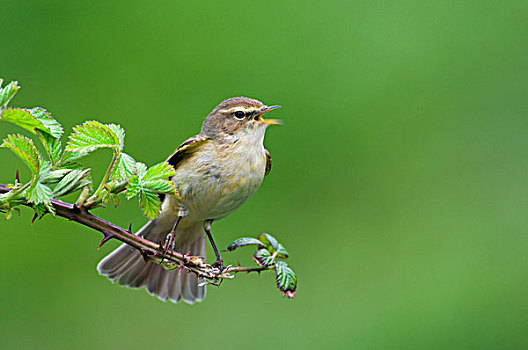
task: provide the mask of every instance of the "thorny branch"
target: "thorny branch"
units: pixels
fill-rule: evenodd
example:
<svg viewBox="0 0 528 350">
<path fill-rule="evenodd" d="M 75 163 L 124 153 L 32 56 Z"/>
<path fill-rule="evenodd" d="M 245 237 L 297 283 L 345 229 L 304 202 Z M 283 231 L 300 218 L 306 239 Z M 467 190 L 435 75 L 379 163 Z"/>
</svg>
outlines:
<svg viewBox="0 0 528 350">
<path fill-rule="evenodd" d="M 196 274 L 198 276 L 207 280 L 216 285 L 222 279 L 229 279 L 234 278 L 234 274 L 241 272 L 260 272 L 266 270 L 271 270 L 274 268 L 263 266 L 253 267 L 229 266 L 223 270 L 217 268 L 205 263 L 202 257 L 189 256 L 181 254 L 172 250 L 165 249 L 162 244 L 150 241 L 142 237 L 136 236 L 129 230 L 124 229 L 114 224 L 96 216 L 90 213 L 88 209 L 58 200 L 50 200 L 56 211 L 56 215 L 63 217 L 71 221 L 74 221 L 103 233 L 104 237 L 101 242 L 100 246 L 112 239 L 116 239 L 133 247 L 139 250 L 145 259 L 155 262 L 163 266 L 167 269 L 185 269 Z M 0 183 L 0 194 L 7 193 L 11 191 L 6 185 Z"/>
</svg>

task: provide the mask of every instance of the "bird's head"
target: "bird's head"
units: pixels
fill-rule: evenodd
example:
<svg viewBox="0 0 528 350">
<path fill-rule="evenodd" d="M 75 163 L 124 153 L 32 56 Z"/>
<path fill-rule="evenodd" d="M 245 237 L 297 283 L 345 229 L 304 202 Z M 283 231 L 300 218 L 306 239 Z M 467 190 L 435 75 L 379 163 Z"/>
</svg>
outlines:
<svg viewBox="0 0 528 350">
<path fill-rule="evenodd" d="M 283 122 L 273 119 L 264 119 L 263 115 L 272 110 L 282 106 L 266 106 L 260 101 L 245 97 L 236 97 L 225 100 L 215 107 L 207 117 L 202 126 L 202 133 L 214 139 L 222 139 L 235 141 L 245 136 L 250 136 L 263 134 L 267 126 L 272 125 L 279 125 Z"/>
</svg>

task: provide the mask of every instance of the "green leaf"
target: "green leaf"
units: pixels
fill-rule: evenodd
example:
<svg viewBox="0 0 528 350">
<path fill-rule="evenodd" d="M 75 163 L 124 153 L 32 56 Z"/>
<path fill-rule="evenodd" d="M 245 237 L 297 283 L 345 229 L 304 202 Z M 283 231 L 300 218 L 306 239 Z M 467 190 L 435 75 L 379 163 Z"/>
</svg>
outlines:
<svg viewBox="0 0 528 350">
<path fill-rule="evenodd" d="M 263 233 L 258 236 L 259 241 L 261 241 L 270 251 L 275 252 L 278 248 L 278 241 L 272 236 L 266 233 Z"/>
<path fill-rule="evenodd" d="M 56 212 L 54 206 L 50 203 L 52 202 L 45 202 L 47 203 L 43 203 L 43 204 L 49 213 L 50 213 L 55 217 Z"/>
<path fill-rule="evenodd" d="M 274 261 L 274 257 L 272 255 L 267 249 L 263 248 L 257 251 L 253 256 L 253 258 L 257 263 L 258 264 L 262 266 L 269 266 L 273 265 Z"/>
<path fill-rule="evenodd" d="M 35 212 L 36 215 L 40 217 L 46 214 L 47 212 L 47 210 L 44 204 L 40 203 L 41 204 L 34 205 L 33 208 Z"/>
<path fill-rule="evenodd" d="M 33 206 L 33 208 L 37 216 L 41 217 L 47 213 L 49 212 L 50 213 L 54 216 L 55 216 L 55 209 L 51 203 L 40 203 L 38 204 Z"/>
<path fill-rule="evenodd" d="M 0 116 L 0 120 L 12 123 L 32 132 L 36 134 L 36 130 L 40 130 L 56 138 L 60 138 L 63 132 L 62 126 L 53 118 L 52 119 L 51 114 L 44 109 L 39 107 L 32 108 L 34 109 L 11 108 L 7 108 L 3 110 Z"/>
<path fill-rule="evenodd" d="M 52 136 L 51 135 L 40 130 L 37 130 L 37 133 L 49 157 L 49 158 L 53 165 L 60 161 L 61 155 L 61 144 L 60 140 Z"/>
<path fill-rule="evenodd" d="M 0 147 L 10 148 L 17 156 L 23 160 L 30 169 L 33 174 L 38 174 L 40 169 L 40 159 L 39 154 L 35 145 L 32 140 L 26 137 L 19 134 L 16 135 L 12 134 L 6 137 Z"/>
<path fill-rule="evenodd" d="M 128 180 L 132 175 L 136 173 L 137 169 L 136 168 L 136 162 L 132 157 L 125 153 L 120 153 L 117 160 L 111 175 L 110 179 L 115 181 L 120 182 Z"/>
<path fill-rule="evenodd" d="M 39 172 L 40 178 L 41 179 L 49 175 L 51 168 L 51 162 L 43 159 L 39 152 L 40 168 Z"/>
<path fill-rule="evenodd" d="M 85 186 L 89 185 L 90 181 L 86 179 L 90 172 L 90 168 L 85 170 L 72 170 L 64 176 L 56 186 L 53 191 L 54 197 L 59 197 L 75 192 Z"/>
<path fill-rule="evenodd" d="M 146 189 L 145 189 L 140 192 L 140 204 L 142 208 L 144 215 L 151 220 L 156 218 L 159 214 L 161 209 L 161 202 L 156 192 Z"/>
<path fill-rule="evenodd" d="M 33 203 L 37 205 L 42 203 L 42 204 L 51 202 L 52 196 L 52 192 L 51 188 L 43 184 L 39 181 L 35 181 L 26 191 L 26 198 L 28 202 Z"/>
<path fill-rule="evenodd" d="M 70 163 L 87 155 L 89 153 L 82 153 L 72 152 L 65 150 L 62 157 L 60 163 L 62 164 L 61 165 Z"/>
<path fill-rule="evenodd" d="M 56 138 L 60 138 L 63 133 L 63 129 L 61 124 L 56 121 L 52 116 L 51 118 L 51 113 L 40 107 L 36 107 L 29 110 L 34 118 L 38 120 L 42 124 L 44 128 L 37 127 L 37 129 L 48 133 Z"/>
<path fill-rule="evenodd" d="M 282 244 L 278 243 L 277 256 L 277 257 L 282 258 L 286 258 L 288 257 L 288 253 L 285 248 Z"/>
<path fill-rule="evenodd" d="M 49 186 L 49 185 L 53 185 L 58 183 L 64 176 L 73 170 L 74 169 L 55 169 L 57 170 L 43 172 L 41 168 L 40 176 L 41 174 L 40 182 Z"/>
<path fill-rule="evenodd" d="M 127 199 L 129 199 L 137 195 L 141 189 L 141 187 L 139 182 L 139 178 L 137 175 L 133 175 L 128 181 L 127 189 L 126 194 Z"/>
<path fill-rule="evenodd" d="M 140 175 L 138 176 L 143 176 L 146 172 L 147 171 L 147 167 L 144 163 L 138 162 L 136 162 L 136 170 L 135 174 Z"/>
<path fill-rule="evenodd" d="M 171 177 L 177 173 L 172 166 L 166 162 L 162 162 L 155 165 L 149 168 L 142 177 L 140 181 L 144 182 L 156 180 L 167 180 Z"/>
<path fill-rule="evenodd" d="M 13 81 L 7 85 L 5 87 L 1 88 L 3 81 L 4 80 L 0 79 L 0 105 L 1 107 L 5 107 L 10 101 L 14 96 L 20 88 L 21 87 L 17 85 L 18 83 L 17 81 Z"/>
<path fill-rule="evenodd" d="M 96 121 L 88 121 L 80 125 L 74 127 L 74 132 L 69 136 L 69 140 L 66 147 L 66 151 L 81 153 L 88 153 L 100 148 L 122 149 L 119 137 L 109 126 Z"/>
<path fill-rule="evenodd" d="M 119 125 L 115 124 L 107 124 L 108 128 L 110 128 L 118 138 L 121 149 L 124 147 L 124 143 L 125 133 L 124 129 Z"/>
<path fill-rule="evenodd" d="M 176 173 L 173 167 L 167 163 L 163 162 L 155 165 L 148 169 L 139 179 L 141 188 L 146 189 L 160 193 L 173 195 L 177 195 L 176 185 L 171 181 L 170 182 L 170 177 Z"/>
<path fill-rule="evenodd" d="M 250 245 L 256 245 L 260 247 L 258 248 L 262 248 L 265 247 L 263 243 L 257 239 L 249 237 L 246 237 L 242 238 L 238 238 L 228 245 L 227 249 L 228 251 L 232 251 L 240 247 Z"/>
<path fill-rule="evenodd" d="M 276 279 L 277 286 L 280 290 L 286 297 L 290 299 L 294 297 L 296 293 L 297 283 L 297 279 L 295 274 L 291 268 L 283 261 L 278 261 L 275 263 Z"/>
<path fill-rule="evenodd" d="M 141 182 L 141 187 L 143 188 L 152 190 L 159 193 L 168 194 L 176 194 L 176 185 L 172 181 L 166 180 L 153 180 L 155 181 L 151 181 Z"/>
</svg>

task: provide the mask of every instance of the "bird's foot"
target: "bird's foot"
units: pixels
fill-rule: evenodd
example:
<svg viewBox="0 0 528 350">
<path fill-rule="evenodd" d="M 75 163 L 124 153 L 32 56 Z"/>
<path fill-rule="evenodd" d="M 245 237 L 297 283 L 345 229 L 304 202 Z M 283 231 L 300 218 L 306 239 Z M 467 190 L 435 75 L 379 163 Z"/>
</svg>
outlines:
<svg viewBox="0 0 528 350">
<path fill-rule="evenodd" d="M 161 256 L 165 255 L 170 249 L 170 251 L 174 250 L 175 244 L 175 233 L 174 231 L 170 231 L 167 235 L 163 244 L 161 242 L 159 247 L 163 249 L 163 253 L 162 251 Z"/>
<path fill-rule="evenodd" d="M 228 268 L 224 266 L 223 263 L 222 259 L 217 259 L 211 266 L 218 269 L 218 271 L 217 275 L 220 275 Z"/>
<path fill-rule="evenodd" d="M 210 266 L 218 268 L 223 269 L 223 261 L 222 259 L 218 259 Z"/>
</svg>

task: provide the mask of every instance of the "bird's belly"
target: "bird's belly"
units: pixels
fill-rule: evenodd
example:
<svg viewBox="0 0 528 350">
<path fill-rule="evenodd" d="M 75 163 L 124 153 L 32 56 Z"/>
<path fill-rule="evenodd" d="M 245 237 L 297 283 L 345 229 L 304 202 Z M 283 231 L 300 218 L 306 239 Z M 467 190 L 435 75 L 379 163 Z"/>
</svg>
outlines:
<svg viewBox="0 0 528 350">
<path fill-rule="evenodd" d="M 265 168 L 265 164 L 252 164 L 244 163 L 239 166 L 228 169 L 224 168 L 212 167 L 205 171 L 195 172 L 179 179 L 177 174 L 175 179 L 178 189 L 179 194 L 183 200 L 183 207 L 185 214 L 189 219 L 200 220 L 206 220 L 211 219 L 216 220 L 225 217 L 235 210 L 254 194 L 261 184 L 263 180 Z"/>
</svg>

